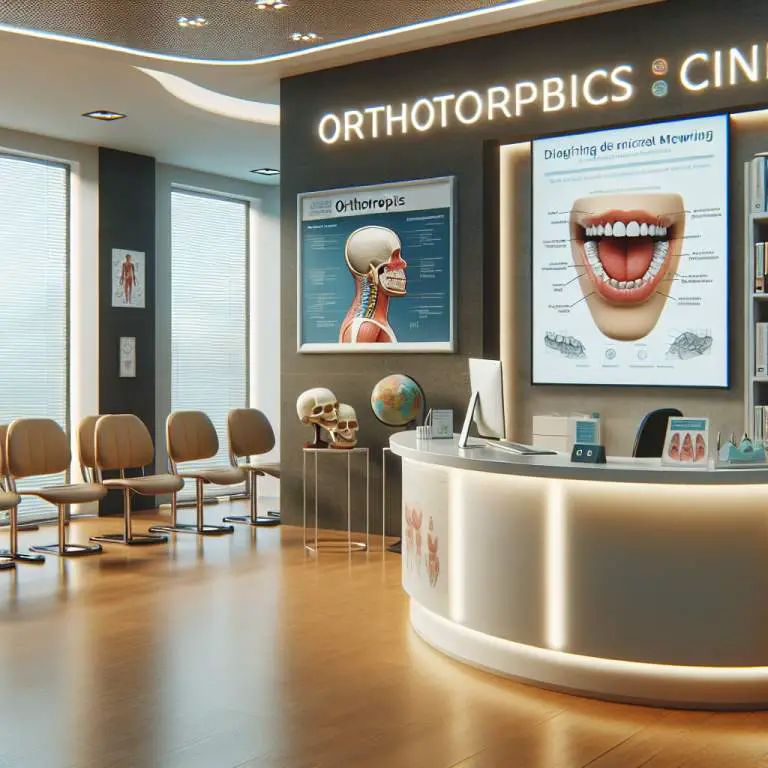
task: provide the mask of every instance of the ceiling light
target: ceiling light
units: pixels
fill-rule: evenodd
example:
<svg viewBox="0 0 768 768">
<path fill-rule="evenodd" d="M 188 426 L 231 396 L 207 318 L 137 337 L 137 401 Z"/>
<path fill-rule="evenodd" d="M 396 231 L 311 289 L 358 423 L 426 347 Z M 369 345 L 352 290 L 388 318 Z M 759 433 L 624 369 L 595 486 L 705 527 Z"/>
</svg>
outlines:
<svg viewBox="0 0 768 768">
<path fill-rule="evenodd" d="M 115 112 L 107 110 L 97 110 L 85 113 L 82 116 L 94 119 L 106 121 L 113 121 L 125 118 L 125 114 Z"/>
<path fill-rule="evenodd" d="M 201 28 L 208 25 L 208 20 L 201 16 L 191 17 L 181 16 L 177 18 L 177 24 L 183 28 Z"/>
<path fill-rule="evenodd" d="M 258 10 L 281 10 L 287 7 L 288 3 L 283 0 L 254 0 L 255 5 Z"/>
<path fill-rule="evenodd" d="M 259 169 L 255 169 L 251 171 L 253 173 L 266 176 L 276 176 L 280 174 L 279 170 L 271 168 L 261 168 Z"/>
<path fill-rule="evenodd" d="M 292 41 L 297 42 L 313 42 L 318 40 L 321 38 L 315 33 L 311 32 L 303 33 L 295 32 L 290 35 Z"/>
</svg>

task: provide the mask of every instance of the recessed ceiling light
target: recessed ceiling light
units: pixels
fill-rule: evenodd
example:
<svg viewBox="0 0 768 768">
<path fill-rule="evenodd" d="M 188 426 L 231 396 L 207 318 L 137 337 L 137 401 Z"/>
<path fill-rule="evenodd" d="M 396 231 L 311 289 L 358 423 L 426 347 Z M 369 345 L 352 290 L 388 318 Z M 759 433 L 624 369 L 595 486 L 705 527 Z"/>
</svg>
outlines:
<svg viewBox="0 0 768 768">
<path fill-rule="evenodd" d="M 281 10 L 287 7 L 288 3 L 283 0 L 254 0 L 255 7 L 259 10 Z"/>
<path fill-rule="evenodd" d="M 115 112 L 107 110 L 97 110 L 85 113 L 82 116 L 94 119 L 106 121 L 113 121 L 125 118 L 125 114 Z"/>
<path fill-rule="evenodd" d="M 276 176 L 280 174 L 279 170 L 271 168 L 261 168 L 259 169 L 255 169 L 251 171 L 253 173 L 268 176 Z"/>
<path fill-rule="evenodd" d="M 290 35 L 292 41 L 297 42 L 313 42 L 319 40 L 320 38 L 316 33 L 310 32 L 303 33 L 295 32 Z"/>
<path fill-rule="evenodd" d="M 209 22 L 207 19 L 201 16 L 191 17 L 181 16 L 177 18 L 177 24 L 183 28 L 201 28 L 207 26 Z"/>
</svg>

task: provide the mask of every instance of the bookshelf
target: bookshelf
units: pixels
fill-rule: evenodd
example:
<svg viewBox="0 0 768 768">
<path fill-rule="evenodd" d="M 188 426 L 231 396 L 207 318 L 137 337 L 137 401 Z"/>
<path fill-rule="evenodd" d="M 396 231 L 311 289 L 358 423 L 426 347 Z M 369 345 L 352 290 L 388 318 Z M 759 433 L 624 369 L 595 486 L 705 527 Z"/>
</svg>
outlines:
<svg viewBox="0 0 768 768">
<path fill-rule="evenodd" d="M 756 437 L 762 432 L 756 428 L 755 417 L 755 407 L 761 405 L 768 406 L 768 372 L 757 373 L 758 356 L 757 346 L 758 338 L 757 324 L 768 323 L 768 274 L 765 279 L 764 292 L 756 292 L 756 243 L 768 243 L 768 211 L 758 212 L 753 210 L 753 188 L 752 163 L 748 161 L 745 165 L 745 279 L 745 357 L 746 361 L 745 382 L 745 432 Z M 768 334 L 762 341 L 766 351 L 763 356 L 768 360 Z M 763 440 L 768 440 L 768 430 L 762 430 Z"/>
</svg>

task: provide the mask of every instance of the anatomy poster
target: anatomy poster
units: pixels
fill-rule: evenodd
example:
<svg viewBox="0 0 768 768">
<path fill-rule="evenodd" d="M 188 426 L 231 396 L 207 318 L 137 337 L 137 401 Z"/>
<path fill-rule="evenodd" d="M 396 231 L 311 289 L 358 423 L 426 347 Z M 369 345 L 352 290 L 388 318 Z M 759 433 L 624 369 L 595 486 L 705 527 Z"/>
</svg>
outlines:
<svg viewBox="0 0 768 768">
<path fill-rule="evenodd" d="M 539 140 L 533 146 L 533 383 L 724 387 L 728 385 L 728 124 L 726 115 L 674 121 Z"/>
<path fill-rule="evenodd" d="M 299 259 L 298 266 L 298 349 L 302 352 L 356 352 L 453 351 L 453 178 L 442 178 L 302 194 L 298 200 Z"/>
<path fill-rule="evenodd" d="M 114 248 L 112 252 L 112 307 L 145 308 L 145 253 L 137 251 Z"/>
</svg>

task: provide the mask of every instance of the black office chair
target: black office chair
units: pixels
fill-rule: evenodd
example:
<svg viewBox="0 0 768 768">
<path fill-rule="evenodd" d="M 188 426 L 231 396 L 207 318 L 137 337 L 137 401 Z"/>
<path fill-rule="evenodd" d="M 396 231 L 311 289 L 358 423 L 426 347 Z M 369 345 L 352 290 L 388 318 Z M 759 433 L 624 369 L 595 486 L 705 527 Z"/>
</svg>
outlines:
<svg viewBox="0 0 768 768">
<path fill-rule="evenodd" d="M 648 413 L 643 419 L 637 431 L 632 456 L 640 458 L 661 458 L 669 419 L 675 417 L 683 417 L 683 412 L 673 408 L 663 408 Z"/>
</svg>

